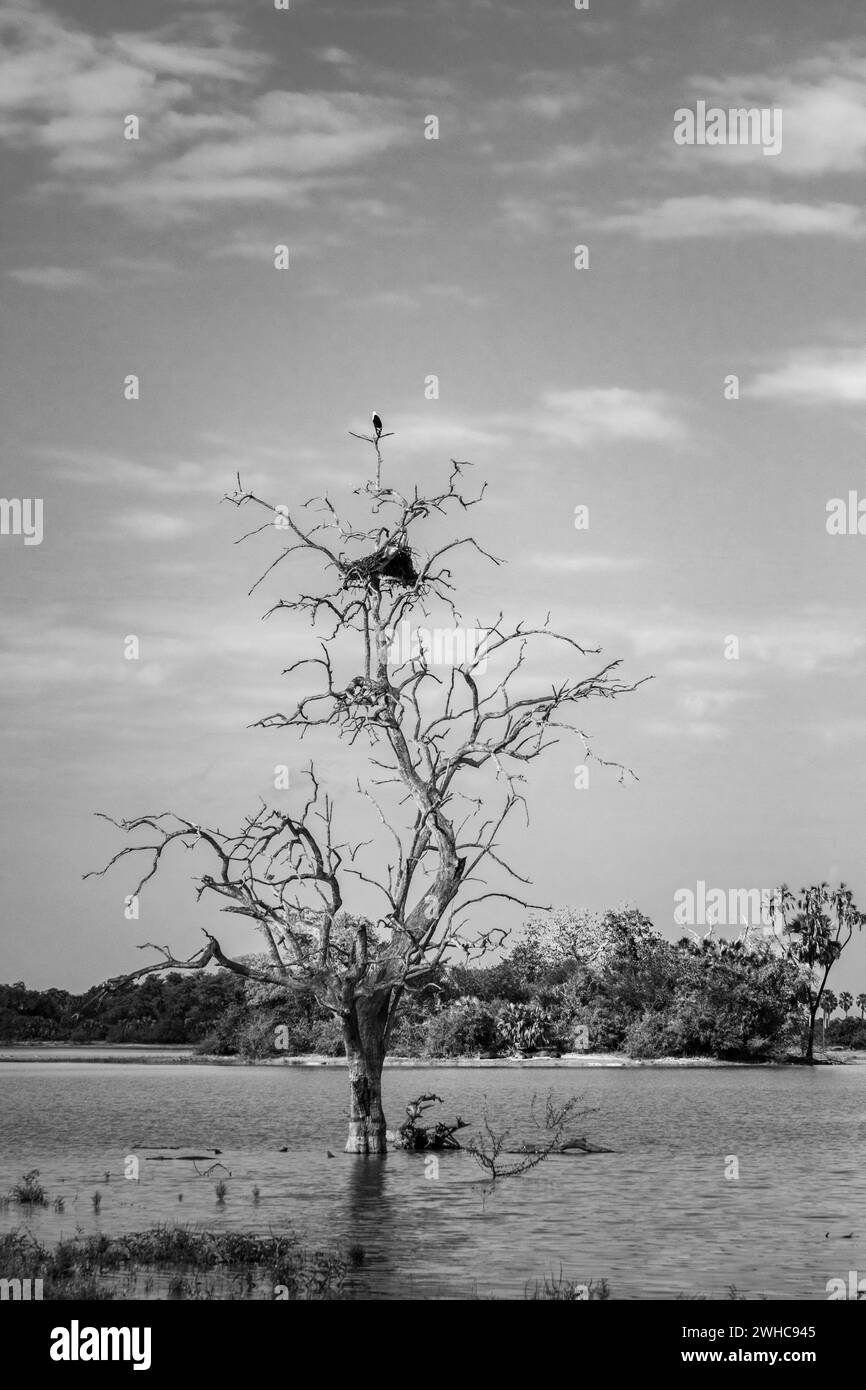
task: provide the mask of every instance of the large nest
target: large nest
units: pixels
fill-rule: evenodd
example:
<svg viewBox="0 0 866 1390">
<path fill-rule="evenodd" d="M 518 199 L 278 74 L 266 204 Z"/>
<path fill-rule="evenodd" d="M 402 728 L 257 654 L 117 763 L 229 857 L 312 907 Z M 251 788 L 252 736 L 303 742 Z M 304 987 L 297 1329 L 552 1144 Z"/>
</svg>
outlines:
<svg viewBox="0 0 866 1390">
<path fill-rule="evenodd" d="M 414 588 L 418 580 L 418 574 L 415 568 L 411 548 L 406 545 L 388 543 L 370 555 L 342 563 L 343 587 L 357 586 L 378 588 L 383 580 L 406 588 Z"/>
</svg>

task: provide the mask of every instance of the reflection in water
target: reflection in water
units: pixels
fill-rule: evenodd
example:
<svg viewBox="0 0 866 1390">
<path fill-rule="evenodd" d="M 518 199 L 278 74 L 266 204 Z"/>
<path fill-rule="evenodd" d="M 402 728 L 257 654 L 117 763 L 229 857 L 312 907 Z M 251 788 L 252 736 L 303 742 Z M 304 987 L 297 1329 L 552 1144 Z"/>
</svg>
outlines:
<svg viewBox="0 0 866 1390">
<path fill-rule="evenodd" d="M 399 1232 L 395 1231 L 397 1220 L 389 1194 L 387 1174 L 389 1159 L 381 1156 L 344 1155 L 346 1174 L 343 1219 L 347 1247 L 359 1246 L 363 1251 L 365 1272 L 374 1264 L 377 1277 L 389 1284 L 398 1274 L 393 1252 L 399 1249 Z"/>
</svg>

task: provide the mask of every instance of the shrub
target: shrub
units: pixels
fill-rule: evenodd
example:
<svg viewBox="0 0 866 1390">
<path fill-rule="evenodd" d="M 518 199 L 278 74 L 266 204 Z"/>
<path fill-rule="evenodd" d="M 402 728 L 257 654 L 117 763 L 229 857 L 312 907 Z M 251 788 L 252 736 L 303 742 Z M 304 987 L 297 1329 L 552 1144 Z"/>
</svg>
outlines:
<svg viewBox="0 0 866 1390">
<path fill-rule="evenodd" d="M 615 1052 L 623 1048 L 628 1027 L 634 1020 L 634 1013 L 603 997 L 597 997 L 591 1001 L 583 1012 L 581 1020 L 588 1026 L 588 1036 L 589 1050 L 597 1052 Z"/>
<path fill-rule="evenodd" d="M 494 1052 L 498 1049 L 497 1020 L 491 1009 L 477 999 L 469 998 L 450 1005 L 433 1016 L 426 1028 L 426 1051 L 433 1057 L 477 1055 L 482 1052 Z"/>
<path fill-rule="evenodd" d="M 389 1050 L 392 1056 L 421 1057 L 427 1049 L 427 1034 L 430 1022 L 429 1015 L 418 1018 L 400 1013 L 390 1035 Z"/>
<path fill-rule="evenodd" d="M 427 1029 L 438 1003 L 438 991 L 427 987 L 409 992 L 401 1000 L 397 1017 L 390 1036 L 389 1050 L 392 1055 L 418 1057 L 423 1056 L 427 1049 Z"/>
<path fill-rule="evenodd" d="M 545 1045 L 551 1021 L 538 1004 L 514 1003 L 505 1003 L 500 1013 L 497 1022 L 498 1036 L 510 1051 L 524 1050 Z"/>
<path fill-rule="evenodd" d="M 277 1055 L 275 1044 L 275 1023 L 270 1015 L 255 1014 L 239 1028 L 237 1035 L 237 1048 L 240 1055 L 250 1060 L 259 1060 Z M 290 1045 L 289 1051 L 293 1050 Z"/>
<path fill-rule="evenodd" d="M 39 1170 L 33 1168 L 12 1188 L 12 1199 L 19 1204 L 31 1206 L 45 1206 L 49 1203 L 45 1191 L 39 1180 Z"/>
<path fill-rule="evenodd" d="M 329 1016 L 314 1027 L 311 1037 L 313 1052 L 327 1056 L 336 1057 L 345 1055 L 345 1049 L 342 1026 L 339 1020 L 333 1016 Z"/>
<path fill-rule="evenodd" d="M 668 1055 L 675 1055 L 679 1050 L 676 1039 L 671 1030 L 669 1021 L 664 1014 L 653 1012 L 648 1012 L 630 1024 L 625 1034 L 624 1041 L 625 1049 L 630 1057 L 650 1059 Z"/>
<path fill-rule="evenodd" d="M 866 1049 L 866 1022 L 858 1018 L 834 1019 L 830 1022 L 826 1036 L 827 1045 L 845 1046 L 854 1049 Z"/>
</svg>

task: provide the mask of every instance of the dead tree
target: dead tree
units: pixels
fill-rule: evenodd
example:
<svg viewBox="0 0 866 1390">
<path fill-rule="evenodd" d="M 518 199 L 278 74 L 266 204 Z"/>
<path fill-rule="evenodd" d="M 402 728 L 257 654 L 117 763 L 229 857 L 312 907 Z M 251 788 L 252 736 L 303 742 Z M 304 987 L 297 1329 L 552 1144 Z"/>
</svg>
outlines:
<svg viewBox="0 0 866 1390">
<path fill-rule="evenodd" d="M 491 898 L 535 908 L 522 894 L 527 881 L 500 853 L 499 837 L 506 820 L 525 805 L 521 770 L 568 732 L 581 738 L 586 758 L 594 756 L 575 713 L 589 698 L 608 699 L 637 688 L 619 677 L 619 660 L 596 665 L 597 652 L 544 625 L 477 625 L 473 649 L 442 674 L 426 649 L 393 655 L 393 633 L 435 603 L 459 621 L 447 562 L 464 546 L 499 564 L 470 534 L 425 552 L 418 538 L 426 523 L 474 508 L 485 493 L 469 498 L 463 490 L 464 463 L 453 461 L 446 487 L 429 496 L 382 487 L 380 440 L 369 439 L 377 454 L 376 479 L 356 492 L 368 514 L 361 529 L 343 520 L 328 496 L 314 498 L 293 514 L 238 486 L 226 500 L 243 509 L 262 508 L 267 520 L 239 539 L 282 528 L 288 541 L 250 590 L 289 557 L 307 562 L 320 576 L 310 589 L 280 600 L 267 611 L 305 615 L 320 635 L 319 653 L 291 666 L 317 672 L 321 683 L 292 707 L 265 716 L 253 727 L 296 731 L 301 738 L 323 728 L 354 745 L 361 739 L 370 777 L 358 786 L 392 851 L 339 839 L 334 804 L 311 763 L 302 802 L 293 814 L 264 805 L 231 833 L 169 811 L 111 822 L 136 841 L 122 848 L 99 873 L 127 857 L 146 861 L 136 894 L 156 875 L 166 853 L 183 846 L 209 856 L 210 863 L 197 879 L 197 894 L 220 899 L 222 910 L 251 918 L 264 946 L 265 958 L 231 958 L 209 930 L 202 949 L 180 960 L 168 946 L 154 946 L 160 959 L 104 986 L 108 990 L 158 970 L 202 970 L 212 964 L 288 990 L 307 989 L 342 1023 L 350 1079 L 348 1153 L 382 1153 L 387 1148 L 380 1075 L 402 994 L 423 982 L 457 945 L 473 960 L 506 935 L 500 927 L 465 933 L 475 907 Z M 526 657 L 531 643 L 553 641 L 591 671 L 526 694 Z M 381 914 L 358 912 L 351 899 L 374 886 L 383 901 Z M 389 810 L 382 807 L 376 787 L 396 787 L 401 800 Z M 609 762 L 624 780 L 627 769 Z"/>
</svg>

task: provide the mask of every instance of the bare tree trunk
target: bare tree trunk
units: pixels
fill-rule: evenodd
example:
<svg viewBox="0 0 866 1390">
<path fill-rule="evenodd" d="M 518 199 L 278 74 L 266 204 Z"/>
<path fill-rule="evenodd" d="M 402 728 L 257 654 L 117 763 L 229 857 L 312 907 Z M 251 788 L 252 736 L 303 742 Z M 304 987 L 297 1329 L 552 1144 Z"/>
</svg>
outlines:
<svg viewBox="0 0 866 1390">
<path fill-rule="evenodd" d="M 805 1059 L 808 1063 L 812 1064 L 814 1060 L 814 1038 L 818 1008 L 817 1001 L 815 1007 L 809 1006 L 809 1020 L 807 1041 L 807 1045 L 805 1055 Z"/>
<path fill-rule="evenodd" d="M 385 1031 L 388 1012 L 386 995 L 373 999 L 356 999 L 349 1016 L 344 1018 L 344 1034 L 349 1076 L 349 1127 L 345 1152 L 357 1154 L 383 1154 L 387 1151 L 385 1118 L 382 1106 L 381 1079 L 385 1053 Z"/>
</svg>

